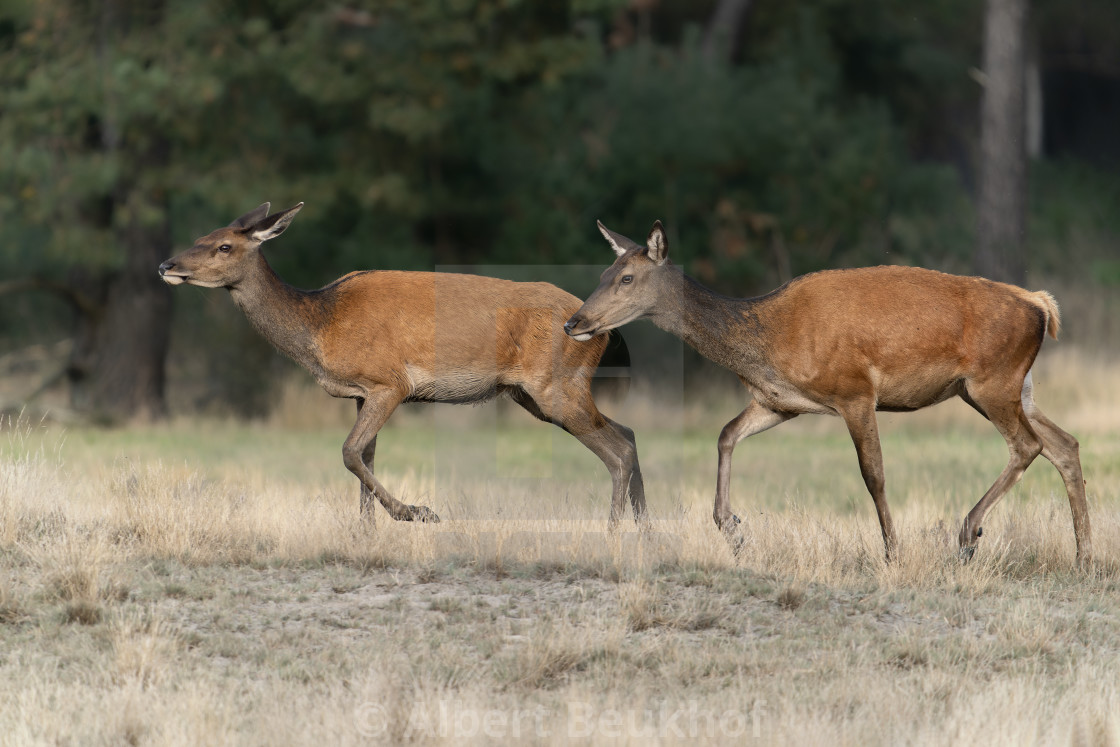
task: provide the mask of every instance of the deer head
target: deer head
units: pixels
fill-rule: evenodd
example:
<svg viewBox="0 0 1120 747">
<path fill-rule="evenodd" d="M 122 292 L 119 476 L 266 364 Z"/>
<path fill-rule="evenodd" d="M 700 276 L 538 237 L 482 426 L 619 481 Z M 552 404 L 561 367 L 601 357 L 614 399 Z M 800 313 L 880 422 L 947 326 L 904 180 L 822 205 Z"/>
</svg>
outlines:
<svg viewBox="0 0 1120 747">
<path fill-rule="evenodd" d="M 158 270 L 162 279 L 170 285 L 187 284 L 210 288 L 225 287 L 233 289 L 256 264 L 261 244 L 280 235 L 303 206 L 302 202 L 288 209 L 268 216 L 270 203 L 266 203 L 242 216 L 226 227 L 218 229 L 196 240 L 191 248 L 161 264 Z"/>
<path fill-rule="evenodd" d="M 657 311 L 660 301 L 681 278 L 669 261 L 667 241 L 660 221 L 655 221 L 644 248 L 630 239 L 614 232 L 597 222 L 598 227 L 618 257 L 602 274 L 600 284 L 577 312 L 563 325 L 567 334 L 578 340 L 583 341 L 637 319 L 653 315 Z"/>
</svg>

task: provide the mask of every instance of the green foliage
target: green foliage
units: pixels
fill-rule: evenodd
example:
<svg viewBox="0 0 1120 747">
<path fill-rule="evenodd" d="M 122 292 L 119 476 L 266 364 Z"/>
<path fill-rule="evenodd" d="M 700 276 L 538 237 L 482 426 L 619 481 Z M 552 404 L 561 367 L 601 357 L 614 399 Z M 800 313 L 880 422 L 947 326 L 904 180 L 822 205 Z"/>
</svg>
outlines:
<svg viewBox="0 0 1120 747">
<path fill-rule="evenodd" d="M 1083 281 L 1088 280 L 1109 285 L 1120 285 L 1120 261 L 1116 249 L 1120 233 L 1120 214 L 1116 207 L 1120 202 L 1120 184 L 1114 174 L 1077 161 L 1038 162 L 1032 166 L 1030 223 L 1028 229 L 1028 247 L 1035 267 L 1048 274 L 1069 276 Z"/>
<path fill-rule="evenodd" d="M 705 58 L 702 33 L 716 4 L 665 0 L 650 11 L 627 0 L 360 0 L 343 4 L 286 0 L 117 0 L 107 3 L 25 1 L 0 6 L 0 274 L 6 277 L 117 267 L 126 262 L 118 236 L 124 226 L 158 223 L 169 212 L 173 240 L 180 245 L 266 200 L 278 206 L 308 201 L 297 225 L 269 255 L 281 275 L 299 286 L 319 285 L 352 268 L 416 269 L 476 263 L 607 264 L 606 248 L 594 229 L 595 218 L 638 239 L 658 217 L 666 223 L 675 258 L 706 282 L 736 294 L 764 290 L 790 275 L 830 266 L 901 262 L 963 270 L 971 251 L 973 214 L 967 189 L 978 89 L 969 72 L 979 57 L 980 7 L 969 0 L 806 0 L 754 0 L 731 65 Z M 1036 171 L 1032 248 L 1042 269 L 1064 270 L 1059 247 L 1085 228 L 1088 207 L 1114 205 L 1115 179 L 1044 166 Z M 1063 5 L 1039 0 L 1040 38 L 1050 49 L 1062 46 Z M 1096 0 L 1070 20 L 1070 29 L 1088 29 L 1111 12 Z M 0 336 L 18 336 L 27 321 L 0 310 Z M 1104 246 L 1117 230 L 1101 218 L 1093 246 Z M 1086 259 L 1104 280 L 1116 273 L 1096 253 Z M 1073 204 L 1086 182 L 1099 184 L 1091 199 Z M 217 316 L 206 323 L 240 325 L 235 315 Z M 210 354 L 237 359 L 239 344 Z M 211 338 L 240 340 L 235 329 Z M 197 303 L 185 309 L 198 321 Z"/>
<path fill-rule="evenodd" d="M 805 12 L 774 47 L 782 52 L 747 66 L 723 67 L 702 58 L 694 33 L 677 50 L 643 42 L 619 51 L 559 95 L 528 97 L 490 147 L 500 151 L 489 161 L 501 165 L 496 182 L 523 185 L 510 193 L 496 252 L 504 261 L 537 257 L 550 262 L 602 262 L 604 247 L 587 228 L 598 217 L 627 234 L 645 230 L 655 217 L 664 219 L 678 253 L 702 279 L 731 290 L 772 281 L 775 260 L 793 274 L 830 266 L 888 259 L 944 265 L 966 250 L 970 237 L 962 217 L 963 191 L 952 169 L 915 163 L 907 156 L 904 132 L 894 122 L 887 102 L 847 94 L 841 60 L 814 13 Z"/>
<path fill-rule="evenodd" d="M 947 31 L 945 0 L 917 20 L 912 9 L 884 0 L 858 10 L 839 0 L 810 3 L 798 10 L 763 2 L 751 27 L 749 60 L 732 67 L 711 63 L 700 54 L 697 10 L 669 9 L 688 25 L 678 44 L 653 37 L 614 49 L 603 46 L 603 29 L 627 7 L 623 2 L 371 1 L 341 8 L 321 4 L 166 0 L 164 6 L 122 1 L 102 8 L 69 2 L 17 7 L 3 17 L 0 209 L 5 226 L 50 226 L 43 264 L 120 262 L 110 228 L 136 216 L 111 200 L 123 182 L 138 179 L 170 194 L 176 239 L 183 241 L 263 199 L 285 204 L 306 198 L 314 239 L 293 234 L 280 265 L 317 282 L 352 266 L 426 267 L 434 263 L 602 261 L 592 222 L 598 217 L 633 233 L 660 216 L 707 280 L 762 281 L 777 252 L 795 273 L 830 264 L 861 262 L 868 250 L 928 261 L 930 249 L 915 237 L 961 200 L 950 171 L 916 165 L 907 157 L 908 125 L 927 114 L 906 97 L 941 84 L 964 65 L 955 49 L 932 44 L 925 22 Z M 167 167 L 150 170 L 138 156 L 157 132 L 172 149 Z"/>
</svg>

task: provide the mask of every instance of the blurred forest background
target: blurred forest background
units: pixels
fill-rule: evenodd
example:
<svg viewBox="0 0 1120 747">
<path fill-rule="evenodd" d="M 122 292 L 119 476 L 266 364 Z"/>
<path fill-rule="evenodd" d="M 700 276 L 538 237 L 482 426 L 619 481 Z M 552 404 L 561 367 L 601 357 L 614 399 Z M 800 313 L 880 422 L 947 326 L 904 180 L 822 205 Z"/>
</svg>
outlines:
<svg viewBox="0 0 1120 747">
<path fill-rule="evenodd" d="M 191 410 L 264 415 L 289 367 L 256 334 L 223 292 L 190 289 L 173 294 L 156 276 L 158 263 L 267 199 L 277 208 L 308 202 L 292 229 L 267 255 L 282 278 L 299 287 L 317 287 L 354 268 L 428 269 L 448 265 L 607 265 L 612 257 L 595 229 L 595 219 L 640 239 L 658 217 L 667 225 L 675 261 L 706 284 L 737 296 L 763 292 L 799 273 L 831 267 L 897 262 L 1003 278 L 1033 286 L 1055 279 L 1088 294 L 1120 286 L 1120 3 L 1110 0 L 343 0 L 1 0 L 0 5 L 0 377 L 13 384 L 0 406 L 17 409 L 53 393 L 83 416 L 111 422 Z"/>
</svg>

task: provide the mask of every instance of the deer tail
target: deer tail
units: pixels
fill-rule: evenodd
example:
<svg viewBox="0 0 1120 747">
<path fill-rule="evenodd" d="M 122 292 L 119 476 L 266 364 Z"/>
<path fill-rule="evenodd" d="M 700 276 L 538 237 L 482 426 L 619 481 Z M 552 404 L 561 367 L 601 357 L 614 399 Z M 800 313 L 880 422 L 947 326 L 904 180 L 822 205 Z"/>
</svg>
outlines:
<svg viewBox="0 0 1120 747">
<path fill-rule="evenodd" d="M 1060 314 L 1057 302 L 1049 292 L 1043 291 L 1039 291 L 1031 294 L 1033 300 L 1040 308 L 1046 317 L 1045 330 L 1052 338 L 1057 339 L 1060 330 L 1061 324 Z"/>
</svg>

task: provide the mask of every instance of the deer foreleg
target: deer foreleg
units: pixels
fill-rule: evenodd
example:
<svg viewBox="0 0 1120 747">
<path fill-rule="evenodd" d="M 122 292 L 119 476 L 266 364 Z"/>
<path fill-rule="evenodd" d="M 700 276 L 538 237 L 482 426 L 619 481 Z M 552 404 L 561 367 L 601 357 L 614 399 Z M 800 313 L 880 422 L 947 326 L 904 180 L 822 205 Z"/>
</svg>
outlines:
<svg viewBox="0 0 1120 747">
<path fill-rule="evenodd" d="M 878 517 L 885 548 L 885 554 L 888 561 L 892 560 L 897 551 L 898 543 L 885 493 L 885 474 L 874 403 L 870 400 L 840 414 L 844 419 L 857 452 L 860 469 L 865 485 L 873 500 Z"/>
<path fill-rule="evenodd" d="M 406 505 L 394 498 L 374 476 L 372 469 L 372 459 L 377 433 L 404 397 L 389 388 L 371 394 L 359 402 L 357 420 L 343 447 L 344 462 L 349 470 L 358 477 L 362 485 L 363 515 L 366 515 L 366 508 L 372 515 L 372 501 L 365 502 L 367 493 L 374 496 L 395 520 L 439 522 L 438 516 L 427 507 Z"/>
<path fill-rule="evenodd" d="M 731 512 L 729 494 L 731 462 L 734 449 L 739 441 L 773 427 L 793 417 L 797 414 L 773 411 L 760 404 L 757 400 L 753 400 L 741 413 L 724 427 L 719 438 L 718 445 L 717 485 L 713 511 L 713 518 L 718 528 L 725 534 L 734 552 L 738 554 L 744 541 L 739 527 L 740 519 Z"/>
</svg>

